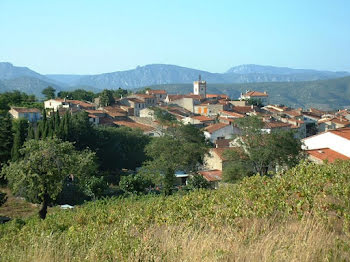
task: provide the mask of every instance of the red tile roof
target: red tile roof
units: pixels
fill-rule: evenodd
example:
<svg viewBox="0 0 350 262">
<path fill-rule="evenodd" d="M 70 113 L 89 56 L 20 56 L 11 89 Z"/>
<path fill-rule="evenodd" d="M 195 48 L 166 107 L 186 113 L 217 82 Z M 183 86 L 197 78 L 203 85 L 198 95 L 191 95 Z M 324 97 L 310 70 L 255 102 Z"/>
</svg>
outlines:
<svg viewBox="0 0 350 262">
<path fill-rule="evenodd" d="M 206 98 L 222 98 L 229 99 L 228 95 L 224 94 L 206 94 Z"/>
<path fill-rule="evenodd" d="M 218 181 L 222 180 L 222 171 L 218 170 L 210 170 L 206 171 L 199 171 L 198 173 L 204 177 L 207 181 L 212 182 Z"/>
<path fill-rule="evenodd" d="M 350 140 L 350 128 L 348 127 L 344 128 L 341 128 L 333 130 L 328 131 L 330 132 L 337 135 L 347 139 Z"/>
<path fill-rule="evenodd" d="M 213 120 L 215 119 L 211 118 L 205 116 L 199 115 L 201 116 L 193 116 L 192 118 L 199 121 L 203 122 L 210 121 L 215 121 Z"/>
<path fill-rule="evenodd" d="M 104 107 L 104 111 L 109 115 L 112 117 L 122 116 L 126 116 L 127 114 L 124 110 L 119 107 L 115 106 L 107 106 L 109 107 Z"/>
<path fill-rule="evenodd" d="M 267 97 L 268 95 L 269 94 L 257 91 L 249 91 L 245 93 L 244 96 L 257 97 Z"/>
<path fill-rule="evenodd" d="M 236 118 L 241 118 L 245 117 L 245 115 L 235 112 L 231 111 L 227 111 L 224 110 L 220 111 L 221 116 L 222 115 L 226 115 Z"/>
<path fill-rule="evenodd" d="M 333 150 L 329 148 L 322 148 L 320 149 L 309 150 L 305 151 L 312 157 L 310 158 L 315 158 L 322 161 L 326 160 L 331 163 L 338 159 L 343 160 L 349 160 L 350 158 Z"/>
<path fill-rule="evenodd" d="M 42 111 L 36 108 L 32 108 L 18 107 L 11 107 L 11 109 L 16 111 L 20 113 L 39 113 Z"/>
<path fill-rule="evenodd" d="M 84 108 L 92 108 L 96 107 L 92 104 L 78 100 L 68 100 L 66 101 L 72 104 L 78 105 Z"/>
<path fill-rule="evenodd" d="M 228 124 L 224 123 L 217 123 L 206 127 L 205 130 L 206 131 L 210 133 L 211 134 L 217 131 L 218 130 L 219 130 L 228 126 L 229 126 Z"/>
<path fill-rule="evenodd" d="M 254 106 L 252 109 L 252 106 L 235 106 L 231 109 L 234 111 L 239 113 L 244 114 L 251 112 L 254 112 L 255 110 Z"/>
<path fill-rule="evenodd" d="M 154 94 L 166 94 L 168 93 L 164 90 L 148 90 L 147 93 L 151 95 Z"/>
<path fill-rule="evenodd" d="M 279 122 L 275 121 L 271 122 L 265 122 L 264 124 L 264 128 L 270 129 L 277 128 L 289 127 L 292 125 L 288 123 Z"/>
</svg>

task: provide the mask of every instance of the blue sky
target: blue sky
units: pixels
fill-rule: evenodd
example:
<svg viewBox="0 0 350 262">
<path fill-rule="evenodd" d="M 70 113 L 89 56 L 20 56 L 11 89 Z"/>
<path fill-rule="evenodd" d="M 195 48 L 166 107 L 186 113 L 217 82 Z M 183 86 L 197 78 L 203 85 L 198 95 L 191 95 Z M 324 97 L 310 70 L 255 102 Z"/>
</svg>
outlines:
<svg viewBox="0 0 350 262">
<path fill-rule="evenodd" d="M 56 73 L 91 74 L 131 69 L 137 66 L 155 63 L 173 64 L 216 72 L 223 72 L 233 66 L 241 64 L 257 64 L 339 71 L 350 71 L 350 1 L 346 0 L 243 0 L 204 0 L 200 1 L 184 0 L 146 0 L 142 1 L 130 0 L 44 0 L 0 0 L 0 61 L 7 61 L 19 66 L 26 66 L 41 73 Z"/>
</svg>

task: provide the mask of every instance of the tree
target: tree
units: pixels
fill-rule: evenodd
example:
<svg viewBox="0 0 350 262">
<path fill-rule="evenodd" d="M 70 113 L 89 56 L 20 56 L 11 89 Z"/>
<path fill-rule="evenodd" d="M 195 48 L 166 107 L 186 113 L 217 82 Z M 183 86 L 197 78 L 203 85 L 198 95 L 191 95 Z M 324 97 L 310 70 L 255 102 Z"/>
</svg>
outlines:
<svg viewBox="0 0 350 262">
<path fill-rule="evenodd" d="M 240 129 L 242 134 L 238 137 L 235 140 L 238 147 L 237 150 L 228 150 L 224 153 L 230 163 L 226 171 L 224 169 L 224 179 L 231 182 L 241 178 L 246 175 L 259 173 L 261 175 L 267 175 L 269 170 L 274 170 L 279 167 L 289 168 L 297 164 L 302 157 L 301 150 L 301 142 L 295 138 L 295 133 L 291 130 L 281 130 L 273 131 L 270 133 L 263 131 L 263 123 L 257 116 L 253 116 L 236 120 L 235 123 Z"/>
<path fill-rule="evenodd" d="M 7 200 L 6 193 L 4 193 L 0 192 L 0 206 L 2 206 Z"/>
<path fill-rule="evenodd" d="M 13 142 L 12 127 L 12 121 L 10 116 L 9 113 L 5 113 L 0 115 L 0 169 L 2 164 L 4 164 L 10 159 L 11 155 L 11 150 Z"/>
<path fill-rule="evenodd" d="M 64 142 L 55 138 L 54 139 L 38 140 L 30 140 L 24 143 L 24 147 L 20 151 L 23 157 L 19 161 L 11 162 L 3 168 L 1 175 L 6 177 L 13 193 L 19 195 L 23 196 L 29 201 L 42 204 L 39 214 L 40 218 L 45 219 L 47 212 L 47 208 L 50 202 L 55 199 L 62 189 L 64 179 L 68 176 L 78 178 L 76 179 L 84 180 L 96 171 L 95 158 L 94 152 L 86 151 L 79 152 L 74 149 L 73 143 Z"/>
<path fill-rule="evenodd" d="M 187 188 L 192 190 L 197 189 L 206 189 L 210 188 L 211 185 L 210 184 L 203 176 L 196 174 L 194 175 L 188 179 L 187 184 Z"/>
<path fill-rule="evenodd" d="M 259 107 L 263 107 L 263 103 L 261 99 L 253 98 L 251 98 L 247 100 L 247 102 L 250 106 L 251 105 Z"/>
<path fill-rule="evenodd" d="M 42 94 L 44 95 L 47 100 L 52 99 L 56 98 L 55 97 L 55 91 L 56 91 L 53 87 L 49 86 L 48 87 L 42 90 Z"/>
<path fill-rule="evenodd" d="M 175 116 L 167 111 L 162 109 L 158 107 L 154 107 L 156 108 L 153 108 L 154 112 L 154 115 L 157 121 L 162 125 L 170 125 L 174 123 L 176 123 L 177 120 Z"/>
<path fill-rule="evenodd" d="M 97 95 L 93 92 L 82 89 L 77 89 L 73 91 L 62 91 L 58 92 L 57 97 L 62 98 L 62 99 L 65 98 L 73 100 L 89 101 L 93 102 L 93 100 L 96 96 Z"/>
<path fill-rule="evenodd" d="M 100 106 L 105 106 L 103 107 L 109 106 L 115 102 L 113 95 L 113 92 L 110 90 L 104 89 L 106 90 L 104 90 L 99 94 L 100 102 Z"/>
<path fill-rule="evenodd" d="M 133 194 L 142 194 L 147 193 L 147 189 L 149 189 L 152 187 L 154 187 L 154 183 L 148 178 L 140 174 L 135 174 L 137 175 L 133 175 L 123 176 L 120 181 L 119 186 L 123 191 Z"/>
<path fill-rule="evenodd" d="M 175 127 L 169 129 L 163 137 L 155 138 L 145 148 L 146 155 L 150 158 L 143 167 L 143 172 L 147 173 L 152 176 L 155 182 L 162 184 L 165 195 L 171 194 L 175 178 L 175 171 L 182 170 L 182 171 L 191 172 L 196 171 L 199 165 L 203 163 L 204 155 L 207 153 L 208 149 L 203 133 L 192 125 L 182 125 Z"/>
<path fill-rule="evenodd" d="M 19 151 L 26 139 L 28 134 L 28 121 L 25 119 L 15 119 L 17 120 L 13 120 L 13 134 L 14 132 L 13 144 L 11 152 L 11 155 L 12 161 L 15 161 L 19 159 L 20 155 Z"/>
<path fill-rule="evenodd" d="M 113 90 L 113 96 L 116 97 L 120 98 L 124 96 L 127 96 L 129 92 L 128 91 L 128 90 L 120 88 L 116 89 L 118 90 Z"/>
</svg>

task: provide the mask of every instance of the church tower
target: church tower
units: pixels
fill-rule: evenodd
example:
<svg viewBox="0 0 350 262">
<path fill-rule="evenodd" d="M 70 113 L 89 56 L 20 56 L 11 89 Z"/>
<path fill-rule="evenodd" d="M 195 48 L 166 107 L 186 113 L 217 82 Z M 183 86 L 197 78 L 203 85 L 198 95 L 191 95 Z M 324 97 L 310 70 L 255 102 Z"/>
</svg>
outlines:
<svg viewBox="0 0 350 262">
<path fill-rule="evenodd" d="M 193 93 L 196 95 L 200 95 L 202 99 L 206 98 L 206 81 L 201 80 L 201 75 L 199 75 L 199 79 L 198 81 L 194 81 L 193 84 Z"/>
</svg>

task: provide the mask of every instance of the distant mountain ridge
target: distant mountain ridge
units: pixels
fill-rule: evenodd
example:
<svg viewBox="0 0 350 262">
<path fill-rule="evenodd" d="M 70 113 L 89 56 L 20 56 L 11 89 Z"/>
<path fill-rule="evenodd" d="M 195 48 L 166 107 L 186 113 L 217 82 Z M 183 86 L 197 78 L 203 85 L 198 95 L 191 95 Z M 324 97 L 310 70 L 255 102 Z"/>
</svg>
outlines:
<svg viewBox="0 0 350 262">
<path fill-rule="evenodd" d="M 152 64 L 144 66 L 139 66 L 135 69 L 92 75 L 49 74 L 45 75 L 40 74 L 26 67 L 18 67 L 14 66 L 10 63 L 0 62 L 0 92 L 11 90 L 18 90 L 37 95 L 41 95 L 42 89 L 49 85 L 53 86 L 58 90 L 69 90 L 78 88 L 86 88 L 91 90 L 95 90 L 125 88 L 130 89 L 143 87 L 152 85 L 171 84 L 182 84 L 191 83 L 195 80 L 197 80 L 199 75 L 209 83 L 221 84 L 238 83 L 282 82 L 291 82 L 308 81 L 328 79 L 350 76 L 350 72 L 340 72 L 322 71 L 302 69 L 295 69 L 279 67 L 254 65 L 242 65 L 230 68 L 226 73 L 213 73 L 205 71 L 173 65 L 163 64 Z"/>
</svg>

